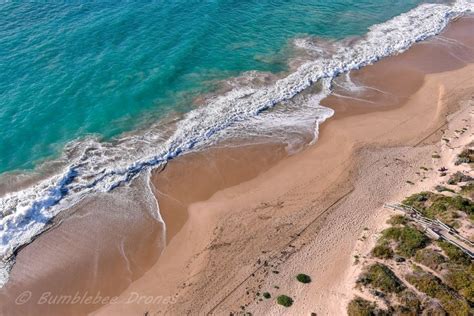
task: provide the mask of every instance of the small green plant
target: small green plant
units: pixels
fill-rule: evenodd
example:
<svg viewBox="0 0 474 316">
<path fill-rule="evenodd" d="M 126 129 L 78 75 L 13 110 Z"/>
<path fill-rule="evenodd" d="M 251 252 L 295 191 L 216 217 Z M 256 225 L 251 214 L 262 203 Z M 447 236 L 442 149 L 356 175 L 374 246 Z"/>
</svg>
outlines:
<svg viewBox="0 0 474 316">
<path fill-rule="evenodd" d="M 305 274 L 298 274 L 296 277 L 297 280 L 302 283 L 310 283 L 311 281 L 311 280 L 310 276 L 309 276 Z"/>
<path fill-rule="evenodd" d="M 354 260 L 355 258 L 354 263 L 354 264 L 358 264 L 360 262 L 360 258 L 359 255 L 354 255 Z"/>
<path fill-rule="evenodd" d="M 402 283 L 389 267 L 379 263 L 377 263 L 370 266 L 365 273 L 362 274 L 358 281 L 358 283 L 365 285 L 369 285 L 385 293 L 396 293 L 400 292 L 405 289 L 404 285 Z"/>
<path fill-rule="evenodd" d="M 449 271 L 445 277 L 446 283 L 469 301 L 472 302 L 474 301 L 474 264 L 471 264 L 467 267 L 461 265 L 451 264 L 449 267 Z"/>
<path fill-rule="evenodd" d="M 432 158 L 437 159 L 441 158 L 442 157 L 438 154 L 434 154 L 433 153 Z"/>
<path fill-rule="evenodd" d="M 264 298 L 267 299 L 271 298 L 271 294 L 268 292 L 264 292 L 263 295 Z"/>
<path fill-rule="evenodd" d="M 293 303 L 294 302 L 292 298 L 286 295 L 281 295 L 277 297 L 277 303 L 285 307 L 290 307 Z"/>
<path fill-rule="evenodd" d="M 415 185 L 414 184 L 412 181 L 408 180 L 405 182 L 411 185 Z"/>
</svg>

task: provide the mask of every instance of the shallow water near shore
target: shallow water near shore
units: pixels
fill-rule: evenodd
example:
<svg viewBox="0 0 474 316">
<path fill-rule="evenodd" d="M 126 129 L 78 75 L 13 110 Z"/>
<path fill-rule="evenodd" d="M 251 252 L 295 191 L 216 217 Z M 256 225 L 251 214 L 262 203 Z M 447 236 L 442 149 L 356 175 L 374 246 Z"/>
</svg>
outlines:
<svg viewBox="0 0 474 316">
<path fill-rule="evenodd" d="M 394 3 L 390 1 L 360 2 L 346 0 L 339 3 L 319 1 L 308 3 L 304 1 L 239 4 L 227 1 L 208 2 L 196 1 L 162 1 L 144 4 L 124 3 L 69 3 L 65 4 L 5 3 L 1 5 L 4 22 L 0 27 L 2 53 L 5 63 L 1 64 L 0 79 L 4 105 L 0 114 L 0 127 L 4 132 L 0 144 L 0 172 L 29 168 L 45 158 L 58 155 L 66 143 L 89 134 L 96 134 L 107 139 L 142 124 L 150 124 L 171 111 L 186 112 L 192 109 L 192 98 L 212 88 L 216 81 L 231 77 L 250 70 L 278 72 L 285 70 L 290 48 L 288 44 L 292 38 L 308 35 L 329 39 L 340 39 L 364 34 L 369 26 L 382 22 L 414 7 L 422 1 L 412 0 Z"/>
</svg>

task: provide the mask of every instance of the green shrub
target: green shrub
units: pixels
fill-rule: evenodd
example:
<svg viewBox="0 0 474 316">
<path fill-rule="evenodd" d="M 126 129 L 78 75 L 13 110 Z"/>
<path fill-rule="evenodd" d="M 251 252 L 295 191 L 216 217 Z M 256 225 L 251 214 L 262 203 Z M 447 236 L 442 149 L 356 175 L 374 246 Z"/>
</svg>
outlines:
<svg viewBox="0 0 474 316">
<path fill-rule="evenodd" d="M 391 268 L 379 263 L 377 263 L 370 266 L 366 272 L 362 274 L 357 282 L 365 285 L 369 285 L 386 293 L 397 293 L 401 291 L 405 288 L 401 282 L 397 277 L 390 269 Z"/>
<path fill-rule="evenodd" d="M 465 182 L 474 180 L 471 176 L 465 174 L 459 171 L 454 174 L 448 179 L 448 184 L 453 185 L 454 185 L 460 182 Z"/>
<path fill-rule="evenodd" d="M 448 314 L 453 315 L 469 315 L 469 306 L 466 300 L 458 296 L 457 293 L 452 290 L 448 287 L 437 277 L 427 272 L 419 269 L 413 273 L 406 276 L 406 280 L 420 291 L 435 299 L 439 300 L 441 304 Z"/>
<path fill-rule="evenodd" d="M 382 259 L 388 259 L 392 258 L 394 253 L 390 246 L 387 245 L 387 243 L 381 243 L 373 248 L 371 252 L 373 256 Z"/>
<path fill-rule="evenodd" d="M 413 206 L 419 208 L 424 207 L 424 202 L 428 201 L 428 200 L 433 193 L 424 191 L 426 192 L 422 192 L 414 194 L 406 198 L 405 199 L 402 203 L 408 205 Z"/>
<path fill-rule="evenodd" d="M 420 311 L 421 307 L 421 303 L 416 294 L 413 292 L 407 289 L 405 289 L 405 290 L 398 294 L 398 296 L 399 302 L 403 305 L 399 308 L 400 310 L 399 315 L 418 315 Z"/>
<path fill-rule="evenodd" d="M 382 232 L 382 241 L 393 241 L 397 242 L 396 252 L 401 255 L 409 257 L 413 256 L 416 251 L 417 250 L 425 247 L 429 240 L 425 235 L 416 229 L 408 226 L 402 227 L 391 227 L 387 229 Z"/>
<path fill-rule="evenodd" d="M 446 187 L 441 185 L 437 185 L 436 187 L 435 185 L 435 189 L 437 192 L 441 192 L 445 191 L 453 193 L 455 193 L 455 191 L 451 189 L 447 188 Z"/>
<path fill-rule="evenodd" d="M 281 295 L 277 297 L 277 302 L 278 304 L 286 307 L 290 307 L 293 303 L 293 299 L 290 297 L 286 295 Z"/>
<path fill-rule="evenodd" d="M 271 298 L 271 294 L 268 292 L 264 292 L 263 295 L 264 298 L 267 299 Z"/>
<path fill-rule="evenodd" d="M 438 270 L 440 269 L 442 264 L 445 262 L 445 258 L 440 254 L 436 252 L 431 249 L 421 249 L 416 252 L 416 253 L 414 258 L 416 262 L 418 262 L 434 270 Z"/>
<path fill-rule="evenodd" d="M 297 280 L 302 283 L 310 283 L 311 281 L 311 280 L 310 276 L 309 276 L 305 274 L 298 274 L 296 277 Z"/>
<path fill-rule="evenodd" d="M 433 219 L 437 218 L 450 225 L 454 226 L 456 225 L 457 211 L 461 211 L 464 212 L 471 217 L 474 217 L 474 202 L 459 195 L 453 197 L 429 192 L 421 192 L 406 198 L 403 202 L 404 204 L 412 206 L 416 208 L 425 216 Z"/>
<path fill-rule="evenodd" d="M 458 158 L 455 163 L 457 165 L 464 163 L 473 163 L 474 161 L 474 150 L 472 149 L 464 149 L 458 156 Z"/>
<path fill-rule="evenodd" d="M 393 226 L 404 225 L 405 225 L 408 223 L 408 219 L 403 215 L 395 215 L 393 216 L 386 222 Z"/>
<path fill-rule="evenodd" d="M 468 255 L 467 255 L 457 247 L 445 241 L 437 241 L 438 246 L 442 249 L 451 262 L 463 265 L 467 265 L 471 264 L 471 261 Z"/>
<path fill-rule="evenodd" d="M 471 199 L 471 200 L 474 199 L 474 182 L 473 182 L 461 187 L 461 189 L 460 193 L 465 196 Z"/>
<path fill-rule="evenodd" d="M 449 286 L 458 291 L 458 293 L 464 297 L 469 301 L 474 302 L 474 264 L 471 263 L 468 267 L 461 265 L 449 265 L 449 270 L 445 277 L 446 282 Z"/>
<path fill-rule="evenodd" d="M 432 316 L 446 316 L 447 314 L 445 310 L 441 307 L 439 303 L 438 303 L 433 300 L 427 300 L 423 309 L 423 314 L 421 315 Z"/>
<path fill-rule="evenodd" d="M 348 304 L 347 311 L 349 316 L 369 316 L 376 315 L 376 313 L 377 309 L 375 303 L 371 302 L 370 302 L 359 297 L 358 297 L 354 299 Z"/>
</svg>

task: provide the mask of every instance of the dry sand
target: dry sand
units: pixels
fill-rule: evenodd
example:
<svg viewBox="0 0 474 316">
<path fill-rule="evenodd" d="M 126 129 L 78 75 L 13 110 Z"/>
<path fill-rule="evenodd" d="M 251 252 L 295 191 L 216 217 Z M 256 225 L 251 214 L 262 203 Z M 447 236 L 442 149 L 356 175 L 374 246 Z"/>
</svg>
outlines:
<svg viewBox="0 0 474 316">
<path fill-rule="evenodd" d="M 325 104 L 335 109 L 336 115 L 323 125 L 317 144 L 287 158 L 280 145 L 269 145 L 220 148 L 207 152 L 183 156 L 169 163 L 164 171 L 155 173 L 152 178 L 161 213 L 166 223 L 167 246 L 158 258 L 163 240 L 163 228 L 150 203 L 142 206 L 134 197 L 135 187 L 122 188 L 124 200 L 117 201 L 112 197 L 98 197 L 90 203 L 102 203 L 104 211 L 115 205 L 124 218 L 111 223 L 106 212 L 95 213 L 97 205 L 78 204 L 77 216 L 66 219 L 59 227 L 44 234 L 20 252 L 9 285 L 1 293 L 3 314 L 71 315 L 94 311 L 100 315 L 213 314 L 248 311 L 257 314 L 293 314 L 342 315 L 352 292 L 350 278 L 358 239 L 367 227 L 374 229 L 383 223 L 380 207 L 384 203 L 416 189 L 421 179 L 414 173 L 431 162 L 431 155 L 438 147 L 441 131 L 446 128 L 446 115 L 457 110 L 461 101 L 474 96 L 474 62 L 472 30 L 474 26 L 473 18 L 466 18 L 452 24 L 443 35 L 417 45 L 407 52 L 351 73 L 349 78 L 361 89 L 350 91 L 338 86 L 334 95 L 324 100 Z M 86 304 L 15 305 L 14 300 L 24 288 L 39 294 L 50 289 L 53 293 L 94 292 L 101 291 L 101 295 L 120 295 L 115 303 L 103 306 Z M 258 301 L 265 290 L 273 295 L 288 294 L 296 300 L 289 310 L 275 304 L 274 299 Z M 315 281 L 305 287 L 294 280 L 295 273 L 309 273 Z M 120 248 L 120 235 L 127 240 L 127 249 Z M 133 216 L 125 211 L 128 207 L 141 211 Z M 468 115 L 469 110 L 465 109 L 460 115 Z"/>
</svg>

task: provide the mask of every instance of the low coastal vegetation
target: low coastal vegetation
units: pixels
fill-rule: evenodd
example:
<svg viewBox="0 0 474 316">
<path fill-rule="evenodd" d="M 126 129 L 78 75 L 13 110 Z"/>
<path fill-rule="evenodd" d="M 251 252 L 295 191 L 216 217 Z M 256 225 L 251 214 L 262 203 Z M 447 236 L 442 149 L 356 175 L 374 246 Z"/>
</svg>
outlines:
<svg viewBox="0 0 474 316">
<path fill-rule="evenodd" d="M 349 303 L 347 311 L 349 316 L 359 316 L 382 315 L 388 315 L 385 313 L 381 310 L 377 308 L 375 303 L 368 301 L 359 297 L 358 297 L 354 299 Z"/>
<path fill-rule="evenodd" d="M 470 183 L 466 185 L 461 187 L 460 194 L 472 200 L 473 198 L 474 200 L 474 183 Z"/>
<path fill-rule="evenodd" d="M 293 299 L 290 297 L 286 295 L 281 295 L 277 297 L 277 303 L 285 307 L 290 307 L 293 303 Z"/>
<path fill-rule="evenodd" d="M 448 196 L 443 194 L 430 192 L 419 192 L 421 193 L 414 194 L 410 196 L 403 201 L 403 204 L 415 207 L 419 211 L 428 218 L 433 219 L 438 219 L 449 225 L 455 227 L 459 226 L 458 220 L 460 216 L 460 212 L 467 214 L 471 219 L 474 219 L 474 204 L 471 199 L 461 196 L 463 195 Z M 472 184 L 467 185 L 472 189 Z"/>
<path fill-rule="evenodd" d="M 440 185 L 434 187 L 435 192 L 425 191 L 408 196 L 402 203 L 419 211 L 392 216 L 388 221 L 389 227 L 382 231 L 375 245 L 368 256 L 362 261 L 358 255 L 357 265 L 361 261 L 364 265 L 355 287 L 363 294 L 352 299 L 347 307 L 348 316 L 380 315 L 474 315 L 474 264 L 467 249 L 454 244 L 444 236 L 432 231 L 428 232 L 426 226 L 419 219 L 424 217 L 428 222 L 446 224 L 446 231 L 458 233 L 455 229 L 463 228 L 467 239 L 472 238 L 474 226 L 474 179 L 466 173 L 457 172 L 449 176 L 448 187 Z M 458 164 L 474 162 L 474 151 L 469 149 L 462 152 L 457 158 Z"/>
<path fill-rule="evenodd" d="M 382 236 L 379 240 L 381 245 L 385 245 L 394 244 L 395 253 L 402 256 L 406 257 L 410 257 L 414 255 L 417 250 L 422 248 L 426 246 L 428 239 L 425 235 L 416 229 L 412 227 L 408 226 L 402 226 L 398 227 L 391 227 L 387 229 L 382 232 Z"/>
<path fill-rule="evenodd" d="M 305 274 L 298 274 L 296 277 L 297 280 L 302 283 L 310 283 L 311 281 L 311 280 L 310 276 L 309 276 Z"/>
<path fill-rule="evenodd" d="M 474 162 L 474 150 L 469 148 L 463 150 L 458 156 L 456 161 L 455 164 L 458 165 L 465 163 L 469 163 L 469 164 Z"/>
<path fill-rule="evenodd" d="M 402 283 L 389 267 L 379 263 L 376 263 L 368 267 L 367 271 L 360 276 L 357 283 L 367 286 L 369 286 L 384 293 L 398 293 L 402 291 L 405 287 Z"/>
<path fill-rule="evenodd" d="M 453 185 L 457 184 L 461 182 L 466 182 L 474 180 L 472 177 L 459 171 L 458 171 L 450 177 L 447 183 L 451 185 Z"/>
<path fill-rule="evenodd" d="M 406 280 L 416 288 L 416 289 L 434 299 L 438 300 L 441 304 L 444 310 L 450 315 L 469 315 L 469 305 L 466 299 L 453 290 L 448 286 L 439 278 L 430 273 L 425 271 L 419 267 L 415 267 L 412 273 L 406 276 Z"/>
<path fill-rule="evenodd" d="M 413 222 L 406 217 L 400 215 L 392 216 L 388 223 L 392 226 L 383 231 L 376 245 L 371 251 L 372 263 L 366 267 L 357 280 L 357 286 L 361 291 L 367 290 L 374 298 L 374 302 L 358 297 L 354 298 L 347 307 L 347 311 L 350 316 L 367 315 L 471 315 L 474 299 L 474 265 L 466 254 L 457 247 L 445 241 L 431 239 Z M 383 302 L 384 308 L 378 305 L 377 301 Z M 416 289 L 416 294 L 412 289 Z"/>
<path fill-rule="evenodd" d="M 285 307 L 289 307 L 293 305 L 294 301 L 295 300 L 291 297 L 287 295 L 283 294 L 276 296 L 276 303 Z M 304 284 L 309 284 L 312 280 L 310 276 L 306 274 L 302 273 L 296 275 L 296 280 Z M 272 298 L 272 294 L 268 291 L 261 294 L 260 293 L 260 292 L 255 293 L 255 294 L 259 301 L 263 301 L 263 299 L 268 299 Z M 279 286 L 274 286 L 273 288 L 277 290 L 281 289 L 280 288 Z M 247 292 L 248 295 L 251 292 Z M 245 309 L 244 305 L 242 309 Z"/>
</svg>

